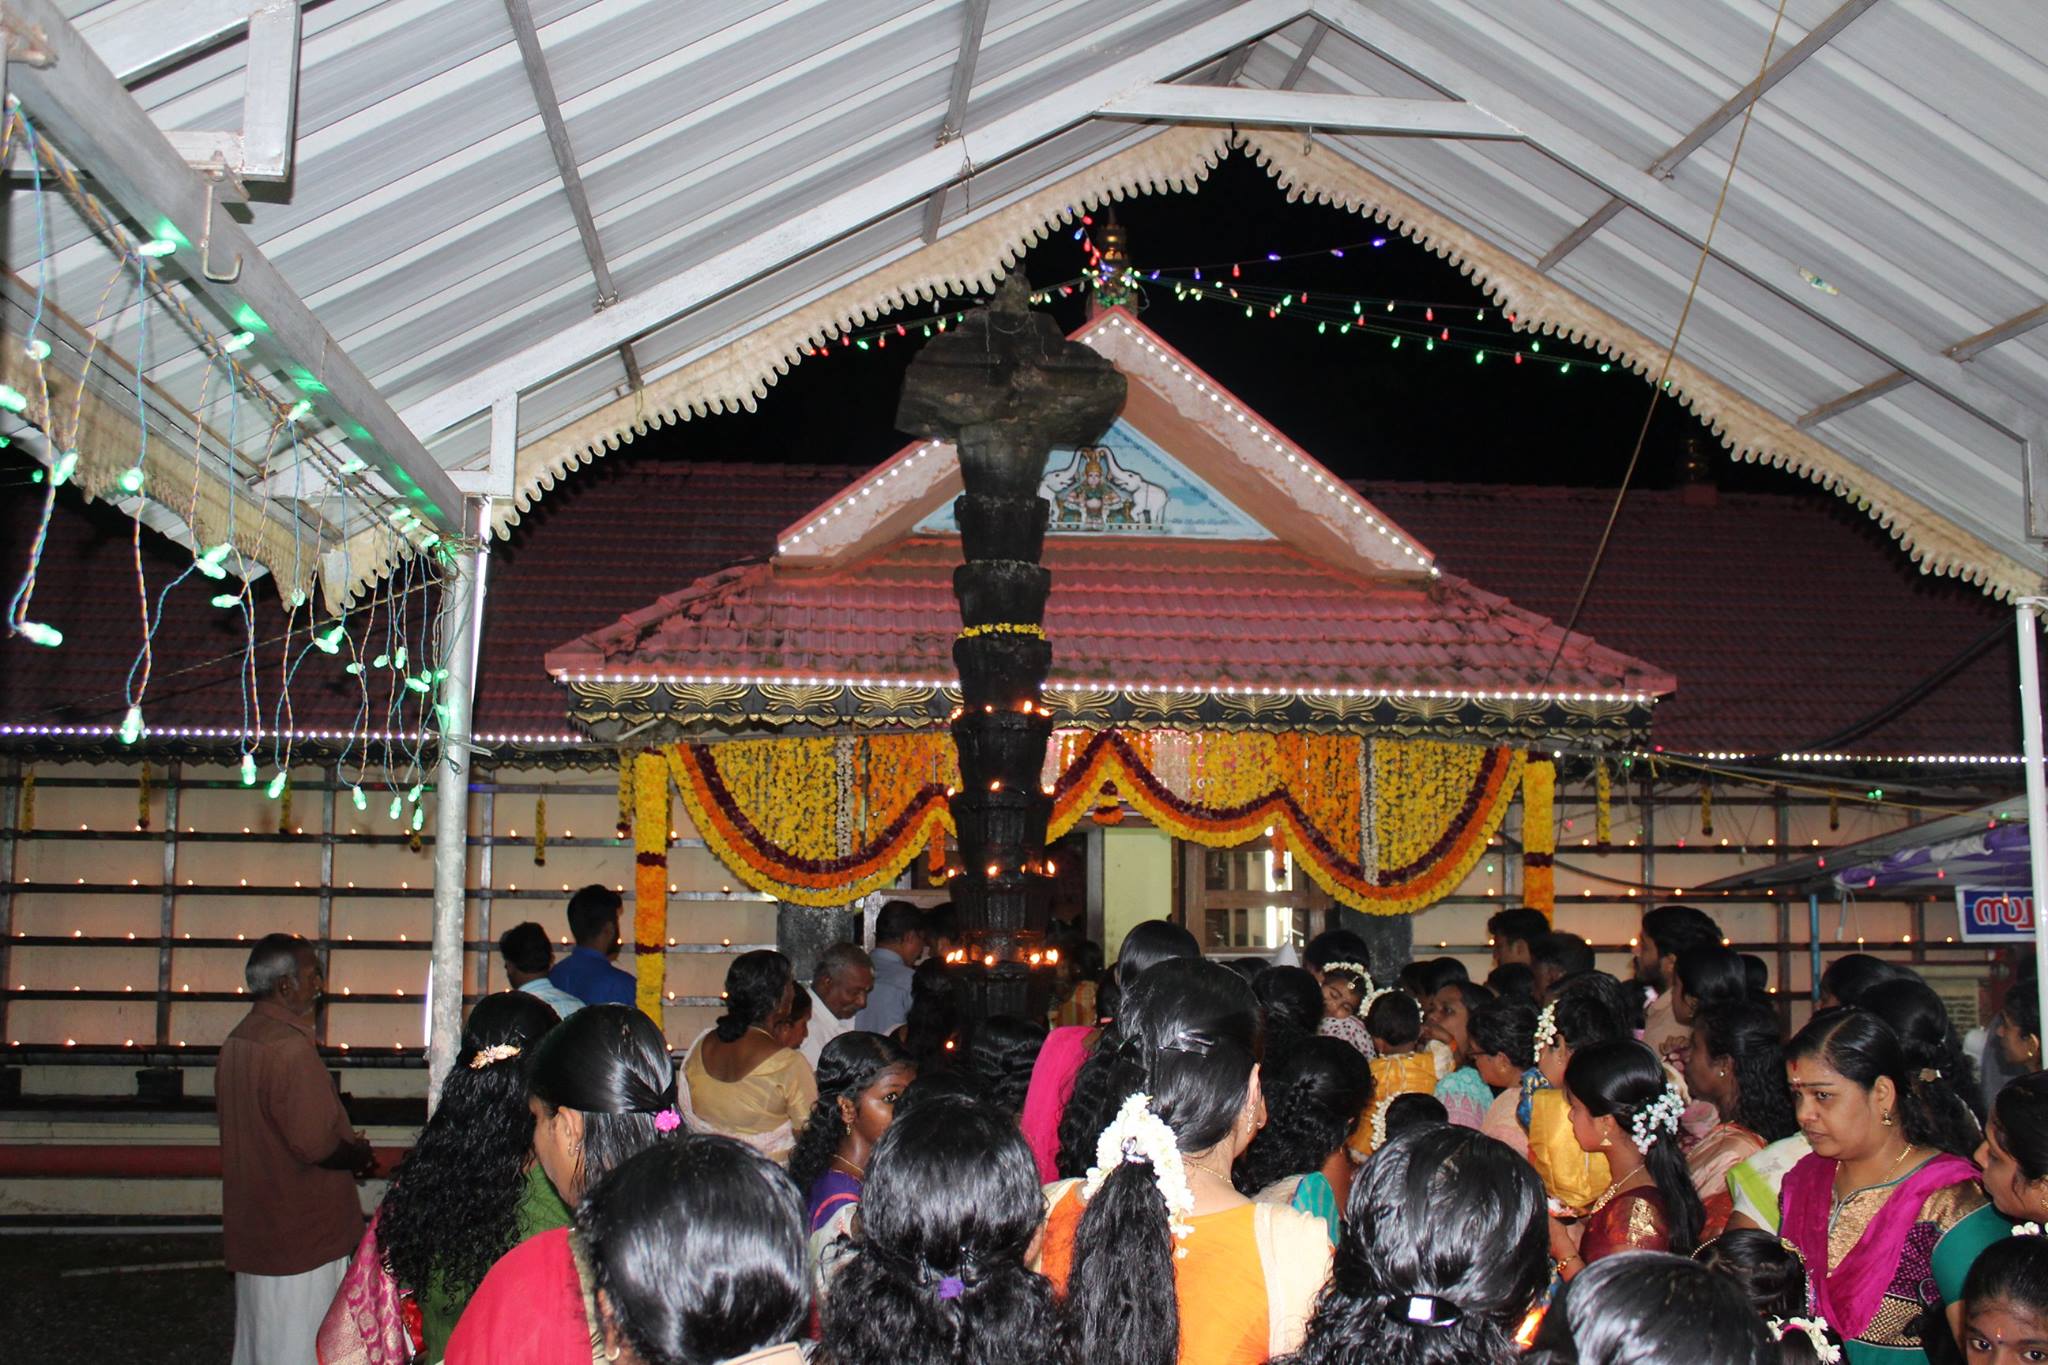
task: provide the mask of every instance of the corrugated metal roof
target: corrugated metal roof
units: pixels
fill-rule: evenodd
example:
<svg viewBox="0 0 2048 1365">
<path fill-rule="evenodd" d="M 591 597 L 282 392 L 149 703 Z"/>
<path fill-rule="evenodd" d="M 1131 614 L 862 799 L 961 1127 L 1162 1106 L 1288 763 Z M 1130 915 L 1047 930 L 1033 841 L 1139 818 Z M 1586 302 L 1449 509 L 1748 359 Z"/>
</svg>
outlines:
<svg viewBox="0 0 2048 1365">
<path fill-rule="evenodd" d="M 1956 365 L 1944 351 L 2041 307 L 2048 294 L 2048 9 L 2024 0 L 1852 0 L 1846 21 L 1758 102 L 1679 354 L 1763 416 L 1787 425 L 1891 374 L 1904 349 L 1947 393 L 1917 379 L 1823 419 L 1809 430 L 1842 464 L 1787 458 L 1874 501 L 1924 543 L 1929 512 L 1983 547 L 1936 561 L 2008 592 L 2039 586 L 2048 557 L 2026 534 L 2020 449 L 2010 431 L 2048 414 L 2048 330 L 2021 332 Z M 942 237 L 1164 132 L 1158 125 L 1089 119 L 1101 79 L 1217 81 L 1245 38 L 1258 38 L 1235 83 L 1354 95 L 1466 99 L 1520 127 L 1522 139 L 1478 141 L 1293 132 L 1253 135 L 1261 151 L 1313 145 L 1294 187 L 1312 193 L 1315 169 L 1363 168 L 1531 270 L 1619 196 L 1629 201 L 1546 272 L 1590 308 L 1661 344 L 1675 326 L 1699 255 L 1692 228 L 1714 206 L 1742 120 L 1731 117 L 1679 162 L 1642 175 L 1758 75 L 1776 9 L 1758 0 L 1558 0 L 1507 7 L 1475 0 L 992 0 L 977 62 Z M 640 368 L 655 379 L 922 247 L 926 197 L 899 174 L 938 144 L 970 7 L 966 0 L 532 0 L 531 6 L 625 316 L 681 281 L 720 278 L 680 316 L 654 316 L 632 334 Z M 488 443 L 478 376 L 511 374 L 522 393 L 520 441 L 531 444 L 625 393 L 617 347 L 588 345 L 595 287 L 501 0 L 328 0 L 306 6 L 294 173 L 284 188 L 254 192 L 250 230 L 343 346 L 447 467 L 480 466 Z M 137 83 L 133 93 L 164 128 L 236 127 L 248 55 L 238 38 Z M 107 256 L 67 210 L 48 223 L 53 289 L 83 312 L 106 280 Z M 150 376 L 189 404 L 200 397 L 196 352 L 156 336 Z M 1787 0 L 1776 57 L 1839 14 L 1837 0 Z M 87 32 L 122 22 L 137 0 L 63 0 Z M 6 247 L 17 274 L 37 260 L 33 215 L 10 214 Z M 1031 125 L 1021 150 L 981 136 Z M 735 247 L 761 266 L 725 279 Z M 822 208 L 846 230 L 810 239 Z M 132 323 L 111 339 L 132 354 Z"/>
</svg>

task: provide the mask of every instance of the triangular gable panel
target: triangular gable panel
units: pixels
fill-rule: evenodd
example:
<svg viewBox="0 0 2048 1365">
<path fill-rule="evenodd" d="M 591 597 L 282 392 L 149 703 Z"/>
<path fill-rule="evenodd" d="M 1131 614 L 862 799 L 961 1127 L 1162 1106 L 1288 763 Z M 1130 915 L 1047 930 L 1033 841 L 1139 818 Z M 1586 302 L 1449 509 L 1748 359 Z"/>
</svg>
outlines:
<svg viewBox="0 0 2048 1365">
<path fill-rule="evenodd" d="M 1049 535 L 1135 534 L 1177 539 L 1268 540 L 1275 538 L 1266 529 L 1127 420 L 1120 418 L 1096 445 L 1053 452 L 1039 492 L 1050 506 Z M 958 534 L 953 502 L 947 501 L 916 525 L 919 534 Z"/>
<path fill-rule="evenodd" d="M 1175 470 L 1192 512 L 1198 492 L 1206 508 L 1207 539 L 1279 540 L 1346 572 L 1370 576 L 1433 577 L 1438 574 L 1429 551 L 1125 310 L 1112 308 L 1072 334 L 1108 358 L 1131 383 L 1127 406 L 1105 444 L 1116 453 L 1122 431 L 1133 462 L 1157 456 L 1135 483 L 1121 453 L 1116 456 L 1132 493 L 1157 506 L 1161 491 L 1168 495 L 1161 516 L 1171 516 Z M 846 563 L 921 529 L 950 529 L 950 504 L 963 488 L 953 447 L 936 441 L 911 445 L 779 535 L 777 559 L 792 567 Z M 1048 484 L 1064 478 L 1070 452 L 1049 461 Z M 1111 526 L 1105 515 L 1103 531 L 1146 530 L 1142 521 Z"/>
</svg>

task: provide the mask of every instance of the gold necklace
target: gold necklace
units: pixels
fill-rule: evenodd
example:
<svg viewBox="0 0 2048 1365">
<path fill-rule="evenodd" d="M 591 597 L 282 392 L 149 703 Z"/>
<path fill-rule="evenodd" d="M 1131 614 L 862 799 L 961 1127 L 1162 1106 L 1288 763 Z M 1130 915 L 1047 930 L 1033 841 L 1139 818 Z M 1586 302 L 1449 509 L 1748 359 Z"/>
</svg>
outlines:
<svg viewBox="0 0 2048 1365">
<path fill-rule="evenodd" d="M 1219 1172 L 1208 1166 L 1192 1161 L 1184 1161 L 1184 1165 L 1190 1169 L 1200 1171 L 1227 1185 L 1233 1184 L 1228 1173 Z"/>
<path fill-rule="evenodd" d="M 1608 1202 L 1633 1180 L 1646 1175 L 1647 1167 L 1638 1167 L 1637 1169 L 1612 1182 L 1588 1209 L 1588 1214 L 1597 1213 L 1606 1206 Z"/>
</svg>

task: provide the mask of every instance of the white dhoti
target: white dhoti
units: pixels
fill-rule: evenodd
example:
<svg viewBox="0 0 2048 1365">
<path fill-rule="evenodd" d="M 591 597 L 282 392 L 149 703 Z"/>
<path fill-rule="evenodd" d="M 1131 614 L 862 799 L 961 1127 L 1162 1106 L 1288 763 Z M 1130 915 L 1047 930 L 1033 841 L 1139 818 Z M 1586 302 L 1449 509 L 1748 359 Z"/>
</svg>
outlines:
<svg viewBox="0 0 2048 1365">
<path fill-rule="evenodd" d="M 345 1256 L 300 1274 L 280 1276 L 235 1273 L 236 1323 L 233 1365 L 317 1365 L 316 1340 L 321 1323 L 342 1281 L 349 1262 Z"/>
</svg>

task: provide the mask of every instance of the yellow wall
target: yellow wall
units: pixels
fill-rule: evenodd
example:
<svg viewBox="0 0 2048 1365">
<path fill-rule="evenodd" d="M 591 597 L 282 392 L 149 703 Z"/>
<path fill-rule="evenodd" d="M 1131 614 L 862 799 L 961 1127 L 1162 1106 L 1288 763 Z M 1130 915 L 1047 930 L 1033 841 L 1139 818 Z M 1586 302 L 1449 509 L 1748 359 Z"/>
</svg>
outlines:
<svg viewBox="0 0 2048 1365">
<path fill-rule="evenodd" d="M 1104 951 L 1106 960 L 1113 961 L 1126 933 L 1133 925 L 1148 919 L 1173 917 L 1173 877 L 1174 839 L 1157 828 L 1116 826 L 1103 829 L 1103 877 Z"/>
</svg>

